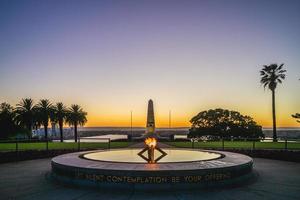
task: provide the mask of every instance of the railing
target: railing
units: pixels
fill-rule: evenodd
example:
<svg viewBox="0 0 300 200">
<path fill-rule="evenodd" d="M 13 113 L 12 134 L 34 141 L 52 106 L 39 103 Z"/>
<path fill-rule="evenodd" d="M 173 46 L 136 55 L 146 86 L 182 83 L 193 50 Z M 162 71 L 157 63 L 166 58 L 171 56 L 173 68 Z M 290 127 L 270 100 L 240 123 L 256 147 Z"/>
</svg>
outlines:
<svg viewBox="0 0 300 200">
<path fill-rule="evenodd" d="M 294 139 L 280 138 L 277 142 L 273 142 L 273 139 L 269 139 L 249 138 L 223 138 L 216 140 L 207 140 L 193 139 L 192 138 L 190 142 L 182 142 L 180 145 L 180 142 L 175 142 L 175 146 L 182 147 L 196 148 L 211 149 L 250 149 L 254 150 L 263 149 L 267 149 L 288 150 L 300 150 L 300 139 Z"/>
<path fill-rule="evenodd" d="M 111 142 L 110 138 L 78 138 L 77 142 L 66 140 L 63 142 L 52 140 L 47 140 L 31 139 L 23 140 L 19 139 L 15 140 L 0 140 L 0 152 L 9 152 L 13 151 L 17 152 L 29 150 L 43 150 L 47 151 L 54 150 L 72 150 L 77 151 L 93 149 L 106 149 L 111 147 Z"/>
</svg>

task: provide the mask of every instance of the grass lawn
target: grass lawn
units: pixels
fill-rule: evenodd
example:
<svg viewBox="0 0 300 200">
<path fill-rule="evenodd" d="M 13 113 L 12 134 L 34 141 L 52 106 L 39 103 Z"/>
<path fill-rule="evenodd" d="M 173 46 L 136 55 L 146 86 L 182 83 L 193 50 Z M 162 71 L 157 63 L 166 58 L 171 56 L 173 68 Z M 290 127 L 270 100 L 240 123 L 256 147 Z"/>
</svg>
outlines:
<svg viewBox="0 0 300 200">
<path fill-rule="evenodd" d="M 233 148 L 248 149 L 252 149 L 253 147 L 253 142 L 247 141 L 225 141 L 224 144 L 224 148 Z M 285 147 L 285 143 L 283 142 L 255 142 L 255 149 L 284 149 Z M 213 141 L 211 142 L 195 142 L 194 147 L 197 148 L 222 148 L 222 142 L 220 141 Z M 186 148 L 191 148 L 193 143 L 189 142 L 165 142 L 166 144 L 177 147 Z M 300 142 L 290 142 L 286 145 L 288 149 L 300 149 Z"/>
<path fill-rule="evenodd" d="M 46 148 L 46 143 L 44 142 L 33 142 L 31 143 L 18 143 L 18 148 L 20 151 L 25 150 L 45 150 Z M 78 143 L 73 142 L 67 143 L 53 142 L 49 142 L 48 144 L 48 148 L 49 150 L 54 149 L 77 149 L 78 147 Z M 89 149 L 104 148 L 108 148 L 108 143 L 98 143 L 92 142 L 88 143 L 80 143 L 80 149 Z M 0 143 L 0 151 L 15 151 L 16 149 L 16 143 Z M 120 148 L 127 147 L 133 143 L 131 142 L 111 142 L 110 145 L 111 148 Z"/>
<path fill-rule="evenodd" d="M 28 150 L 46 150 L 46 142 L 33 142 L 31 143 L 18 143 L 18 147 L 19 151 Z M 253 149 L 253 142 L 247 141 L 224 141 L 224 147 L 227 148 Z M 255 142 L 255 149 L 285 149 L 285 142 Z M 64 142 L 65 143 L 55 142 L 48 142 L 48 150 L 55 149 L 78 149 L 78 143 L 72 142 L 68 143 Z M 195 148 L 222 148 L 222 141 L 213 141 L 211 142 L 195 142 L 194 145 Z M 108 143 L 100 143 L 88 142 L 86 143 L 80 143 L 80 149 L 97 149 L 108 148 Z M 192 142 L 163 142 L 169 145 L 176 147 L 185 148 L 192 148 Z M 16 151 L 16 143 L 0 143 L 0 151 Z M 122 148 L 127 147 L 134 142 L 111 142 L 110 145 L 111 148 Z M 300 149 L 300 142 L 290 142 L 287 147 L 290 149 Z"/>
</svg>

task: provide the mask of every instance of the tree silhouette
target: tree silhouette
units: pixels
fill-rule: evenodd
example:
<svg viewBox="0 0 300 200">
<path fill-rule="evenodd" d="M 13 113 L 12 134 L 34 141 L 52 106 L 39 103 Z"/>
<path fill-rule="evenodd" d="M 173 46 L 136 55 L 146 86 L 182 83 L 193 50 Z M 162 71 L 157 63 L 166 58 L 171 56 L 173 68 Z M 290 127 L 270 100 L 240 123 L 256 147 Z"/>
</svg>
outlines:
<svg viewBox="0 0 300 200">
<path fill-rule="evenodd" d="M 242 115 L 236 111 L 231 111 L 224 109 L 219 108 L 217 109 L 211 109 L 207 111 L 203 111 L 199 113 L 190 120 L 192 126 L 189 132 L 189 137 L 207 136 L 213 139 L 221 137 L 234 137 L 239 138 L 237 137 L 248 138 L 260 138 L 264 137 L 262 131 L 262 127 L 255 122 L 251 117 Z"/>
<path fill-rule="evenodd" d="M 87 113 L 83 111 L 81 107 L 79 105 L 75 105 L 73 104 L 68 110 L 66 120 L 67 123 L 72 126 L 73 124 L 74 128 L 74 132 L 75 142 L 77 142 L 77 135 L 78 137 L 77 130 L 77 126 L 79 125 L 83 125 L 87 122 L 87 118 L 86 117 Z"/>
<path fill-rule="evenodd" d="M 5 139 L 9 137 L 9 135 L 11 135 L 17 131 L 17 127 L 14 122 L 15 115 L 13 107 L 9 104 L 4 102 L 0 104 L 0 137 L 1 139 Z"/>
<path fill-rule="evenodd" d="M 67 114 L 67 110 L 63 103 L 62 102 L 58 102 L 54 107 L 54 113 L 53 111 L 54 116 L 53 119 L 54 117 L 53 121 L 56 123 L 58 123 L 60 131 L 60 141 L 63 142 L 63 125 L 66 119 Z"/>
<path fill-rule="evenodd" d="M 49 120 L 51 113 L 52 111 L 53 113 L 53 107 L 51 103 L 48 99 L 41 99 L 37 105 L 36 107 L 38 115 L 39 115 L 41 121 L 44 128 L 45 135 L 45 139 L 48 139 L 48 128 Z"/>
<path fill-rule="evenodd" d="M 24 98 L 26 99 L 22 99 L 20 103 L 17 104 L 16 111 L 16 121 L 18 125 L 23 126 L 27 129 L 28 136 L 31 137 L 32 132 L 32 128 L 34 121 L 35 105 L 34 107 L 33 100 L 30 98 Z"/>
<path fill-rule="evenodd" d="M 270 65 L 264 65 L 261 71 L 260 70 L 261 79 L 260 81 L 262 85 L 263 83 L 264 88 L 268 87 L 271 90 L 272 94 L 272 109 L 273 129 L 273 141 L 276 142 L 277 142 L 276 122 L 275 100 L 275 90 L 277 86 L 278 83 L 280 83 L 280 85 L 285 78 L 286 69 L 285 71 L 283 68 L 284 63 L 278 66 L 277 64 L 272 64 Z"/>
<path fill-rule="evenodd" d="M 14 109 L 10 104 L 4 102 L 0 104 L 0 138 L 6 138 L 13 136 L 18 133 L 22 134 L 26 133 L 28 137 L 32 137 L 32 129 L 35 128 L 36 130 L 43 126 L 45 134 L 45 139 L 48 139 L 48 132 L 49 118 L 52 123 L 58 123 L 60 131 L 60 141 L 63 142 L 63 127 L 64 123 L 68 123 L 69 125 L 74 126 L 75 136 L 75 140 L 77 143 L 77 129 L 78 125 L 84 125 L 87 121 L 86 115 L 88 114 L 78 105 L 73 105 L 67 110 L 66 106 L 61 102 L 56 103 L 54 107 L 48 99 L 41 99 L 35 106 L 31 98 L 23 98 L 16 106 Z"/>
</svg>

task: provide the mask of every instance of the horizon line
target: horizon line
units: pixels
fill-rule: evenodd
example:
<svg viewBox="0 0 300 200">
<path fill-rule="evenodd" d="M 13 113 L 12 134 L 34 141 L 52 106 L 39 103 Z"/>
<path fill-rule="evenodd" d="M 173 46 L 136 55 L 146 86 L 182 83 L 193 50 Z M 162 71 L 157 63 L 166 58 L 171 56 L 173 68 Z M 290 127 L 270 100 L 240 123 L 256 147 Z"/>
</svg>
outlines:
<svg viewBox="0 0 300 200">
<path fill-rule="evenodd" d="M 131 128 L 130 126 L 82 126 L 79 128 Z M 158 128 L 172 128 L 170 129 L 175 128 L 189 128 L 191 127 L 184 126 L 180 126 L 178 127 L 155 127 Z M 300 130 L 300 126 L 283 126 L 279 127 L 276 128 L 299 128 Z M 141 126 L 133 126 L 132 128 L 145 128 L 147 127 Z M 267 127 L 262 126 L 263 129 L 272 129 L 272 127 L 266 126 Z"/>
</svg>

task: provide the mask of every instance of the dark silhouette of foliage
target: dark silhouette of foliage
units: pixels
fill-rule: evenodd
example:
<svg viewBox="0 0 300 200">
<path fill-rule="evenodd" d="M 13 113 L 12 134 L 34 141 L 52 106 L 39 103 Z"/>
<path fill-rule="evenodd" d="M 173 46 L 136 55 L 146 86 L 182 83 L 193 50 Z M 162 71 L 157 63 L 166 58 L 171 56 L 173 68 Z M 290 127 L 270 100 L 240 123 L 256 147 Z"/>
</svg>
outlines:
<svg viewBox="0 0 300 200">
<path fill-rule="evenodd" d="M 295 114 L 291 116 L 296 119 L 300 119 L 300 113 L 295 113 Z M 300 120 L 297 120 L 298 123 L 300 123 Z"/>
<path fill-rule="evenodd" d="M 271 90 L 272 94 L 272 109 L 273 129 L 273 141 L 276 142 L 277 140 L 276 121 L 275 101 L 275 90 L 279 82 L 280 83 L 280 85 L 285 78 L 286 69 L 285 71 L 283 68 L 284 63 L 278 66 L 277 64 L 272 64 L 270 65 L 264 65 L 263 68 L 260 72 L 261 78 L 260 82 L 263 84 L 264 88 L 268 87 Z"/>
<path fill-rule="evenodd" d="M 42 119 L 41 114 L 37 108 L 36 109 L 36 104 L 33 110 L 33 129 L 37 130 L 43 125 L 42 123 Z"/>
<path fill-rule="evenodd" d="M 50 118 L 52 118 L 51 121 L 55 122 L 53 123 L 58 123 L 60 132 L 60 141 L 63 142 L 63 125 L 66 119 L 67 113 L 67 109 L 62 102 L 58 102 L 60 103 L 56 103 L 56 105 L 54 107 L 53 113 L 53 117 Z"/>
<path fill-rule="evenodd" d="M 68 123 L 69 125 L 74 126 L 75 136 L 75 140 L 77 143 L 77 129 L 78 125 L 84 125 L 87 121 L 86 114 L 79 105 L 72 105 L 68 110 L 63 103 L 59 102 L 54 107 L 49 100 L 45 99 L 40 100 L 35 106 L 31 98 L 25 98 L 20 101 L 17 105 L 15 109 L 7 103 L 0 103 L 0 139 L 12 137 L 18 134 L 25 134 L 29 137 L 31 137 L 33 128 L 37 130 L 42 126 L 43 126 L 45 134 L 45 138 L 48 139 L 48 130 L 49 120 L 52 123 L 58 123 L 60 131 L 60 139 L 63 143 L 63 127 L 64 123 Z"/>
<path fill-rule="evenodd" d="M 51 103 L 48 99 L 41 99 L 37 105 L 36 106 L 36 110 L 43 126 L 44 128 L 45 135 L 45 139 L 48 139 L 48 128 L 50 116 L 53 111 L 53 107 Z"/>
<path fill-rule="evenodd" d="M 263 138 L 264 136 L 262 132 L 262 127 L 255 122 L 251 117 L 242 115 L 239 112 L 226 110 L 220 108 L 218 109 L 211 109 L 207 111 L 203 111 L 193 117 L 190 121 L 192 125 L 189 131 L 189 138 L 205 136 L 212 139 L 223 137 L 228 138 L 226 137 L 245 138 Z"/>
<path fill-rule="evenodd" d="M 66 121 L 69 125 L 74 126 L 74 132 L 75 142 L 77 142 L 77 129 L 78 125 L 84 125 L 87 121 L 86 117 L 87 113 L 83 111 L 83 109 L 78 105 L 71 105 L 71 106 L 68 110 L 67 114 Z"/>
<path fill-rule="evenodd" d="M 10 104 L 4 102 L 0 104 L 0 139 L 7 139 L 8 137 L 13 135 L 20 131 L 18 127 L 14 122 L 15 114 L 13 108 Z"/>
<path fill-rule="evenodd" d="M 23 126 L 27 131 L 28 136 L 31 137 L 32 129 L 34 123 L 35 117 L 35 107 L 31 98 L 25 98 L 24 100 L 23 98 L 19 104 L 17 104 L 16 111 L 16 118 L 15 118 L 18 125 Z"/>
</svg>

